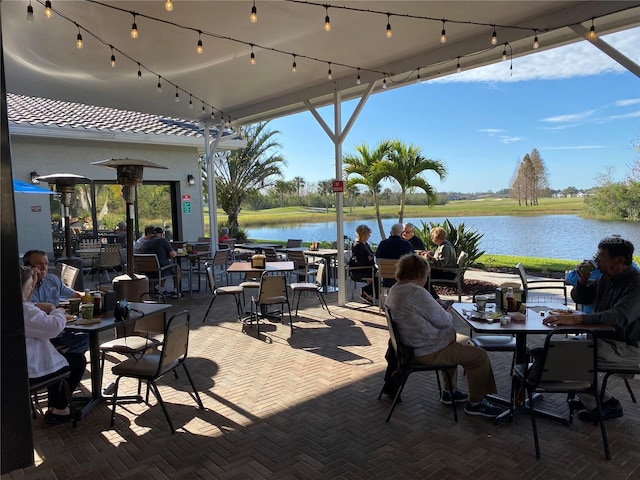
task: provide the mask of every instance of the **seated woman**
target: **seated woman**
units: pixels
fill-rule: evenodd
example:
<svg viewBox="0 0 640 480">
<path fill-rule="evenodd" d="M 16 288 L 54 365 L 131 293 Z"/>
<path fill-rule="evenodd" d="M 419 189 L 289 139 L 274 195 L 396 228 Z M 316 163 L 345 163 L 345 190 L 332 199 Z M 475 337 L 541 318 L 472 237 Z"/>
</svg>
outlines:
<svg viewBox="0 0 640 480">
<path fill-rule="evenodd" d="M 451 279 L 455 278 L 455 273 L 438 270 L 438 267 L 449 268 L 457 268 L 457 257 L 455 249 L 451 243 L 447 239 L 447 232 L 441 227 L 435 227 L 430 231 L 432 240 L 437 246 L 436 252 L 427 252 L 426 255 L 430 262 L 432 267 L 431 274 L 431 279 L 436 279 L 440 278 L 447 279 Z"/>
<path fill-rule="evenodd" d="M 425 258 L 417 254 L 407 254 L 400 258 L 396 268 L 396 283 L 390 290 L 385 303 L 390 309 L 397 325 L 400 339 L 403 343 L 414 348 L 415 362 L 423 365 L 440 364 L 459 364 L 465 369 L 469 391 L 469 395 L 457 390 L 457 370 L 450 371 L 453 393 L 453 399 L 448 393 L 449 385 L 447 376 L 443 375 L 444 388 L 441 399 L 442 403 L 466 402 L 465 412 L 470 415 L 477 415 L 493 418 L 502 413 L 501 409 L 489 403 L 484 396 L 497 392 L 495 381 L 490 362 L 486 351 L 478 347 L 456 343 L 456 332 L 451 314 L 440 305 L 423 287 L 428 277 L 430 267 Z"/>
<path fill-rule="evenodd" d="M 28 372 L 30 383 L 35 383 L 57 375 L 65 371 L 70 371 L 68 382 L 70 391 L 73 392 L 78 385 L 83 375 L 86 364 L 85 355 L 77 353 L 67 353 L 66 357 L 61 355 L 49 339 L 56 338 L 66 325 L 66 315 L 63 309 L 55 308 L 48 314 L 30 301 L 34 283 L 37 273 L 28 267 L 21 267 L 21 278 L 23 302 L 23 314 L 25 326 L 25 336 Z M 70 399 L 66 397 L 65 392 L 57 385 L 48 387 L 48 410 L 45 415 L 46 421 L 51 424 L 57 424 L 71 421 L 69 405 Z"/>
<path fill-rule="evenodd" d="M 229 229 L 226 227 L 222 227 L 220 230 L 220 235 L 218 239 L 218 243 L 223 243 L 228 240 L 231 240 L 231 237 L 229 235 Z"/>
<path fill-rule="evenodd" d="M 349 262 L 349 267 L 369 267 L 367 268 L 355 268 L 349 271 L 350 278 L 355 281 L 365 281 L 368 283 L 362 289 L 361 297 L 368 303 L 373 303 L 373 299 L 377 296 L 373 289 L 377 287 L 377 284 L 372 277 L 374 262 L 374 254 L 371 248 L 367 242 L 371 235 L 371 229 L 366 225 L 362 224 L 357 226 L 356 231 L 356 239 L 353 244 L 351 250 L 352 256 Z"/>
</svg>

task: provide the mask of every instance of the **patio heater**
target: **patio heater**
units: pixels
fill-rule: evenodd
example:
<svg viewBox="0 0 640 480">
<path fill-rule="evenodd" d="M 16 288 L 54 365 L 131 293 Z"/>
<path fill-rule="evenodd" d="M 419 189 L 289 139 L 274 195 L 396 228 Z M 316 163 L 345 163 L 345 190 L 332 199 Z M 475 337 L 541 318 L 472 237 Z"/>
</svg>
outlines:
<svg viewBox="0 0 640 480">
<path fill-rule="evenodd" d="M 117 175 L 117 182 L 123 186 L 123 194 L 126 204 L 126 250 L 127 254 L 126 269 L 126 274 L 114 278 L 112 283 L 118 299 L 127 298 L 137 302 L 141 294 L 148 291 L 148 277 L 134 274 L 133 231 L 134 206 L 136 187 L 142 184 L 144 167 L 151 168 L 166 169 L 167 167 L 145 160 L 137 159 L 121 158 L 92 162 L 93 165 L 116 169 Z"/>
<path fill-rule="evenodd" d="M 60 262 L 68 264 L 80 269 L 82 272 L 82 259 L 73 255 L 71 244 L 70 211 L 71 196 L 74 192 L 76 183 L 91 183 L 90 179 L 79 175 L 67 173 L 59 173 L 35 177 L 35 180 L 50 183 L 54 183 L 56 187 L 56 191 L 60 194 L 63 207 L 63 211 L 65 238 L 65 256 L 57 259 L 56 262 Z M 74 287 L 75 290 L 83 290 L 83 275 L 78 275 Z"/>
</svg>

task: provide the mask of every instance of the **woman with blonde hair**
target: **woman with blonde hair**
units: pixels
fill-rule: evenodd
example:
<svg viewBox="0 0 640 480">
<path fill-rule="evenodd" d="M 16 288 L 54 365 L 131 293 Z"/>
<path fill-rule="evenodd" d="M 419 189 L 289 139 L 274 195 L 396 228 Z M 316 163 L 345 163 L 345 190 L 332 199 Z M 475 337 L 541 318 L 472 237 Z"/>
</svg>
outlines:
<svg viewBox="0 0 640 480">
<path fill-rule="evenodd" d="M 361 297 L 367 303 L 372 304 L 375 296 L 374 290 L 375 286 L 374 278 L 371 278 L 374 267 L 374 254 L 368 242 L 371 235 L 371 228 L 364 224 L 356 226 L 356 239 L 353 244 L 351 250 L 352 255 L 349 261 L 349 267 L 353 267 L 349 271 L 350 278 L 355 281 L 367 281 L 367 285 L 362 288 Z"/>
</svg>

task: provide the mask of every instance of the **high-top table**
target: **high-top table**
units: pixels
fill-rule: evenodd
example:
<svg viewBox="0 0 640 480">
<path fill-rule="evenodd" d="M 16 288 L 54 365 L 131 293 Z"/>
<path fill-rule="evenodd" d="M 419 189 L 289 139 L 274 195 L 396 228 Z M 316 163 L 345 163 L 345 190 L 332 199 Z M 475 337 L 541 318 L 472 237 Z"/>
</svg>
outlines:
<svg viewBox="0 0 640 480">
<path fill-rule="evenodd" d="M 561 303 L 528 303 L 526 305 L 526 311 L 523 318 L 518 321 L 512 321 L 503 325 L 498 318 L 490 324 L 487 320 L 472 318 L 470 312 L 475 311 L 475 303 L 453 303 L 451 310 L 454 315 L 465 323 L 475 332 L 483 334 L 502 335 L 515 335 L 516 341 L 515 364 L 524 364 L 528 362 L 527 349 L 527 336 L 531 334 L 547 334 L 557 328 L 566 327 L 562 326 L 554 327 L 546 325 L 542 321 L 549 315 L 551 310 L 563 310 L 567 311 L 572 309 Z M 588 325 L 574 325 L 580 327 L 587 328 L 596 332 L 605 332 L 615 330 L 611 325 L 602 325 L 590 324 Z M 566 418 L 558 416 L 555 412 L 536 407 L 536 412 L 546 417 L 566 423 Z M 491 396 L 491 402 L 505 406 L 511 406 L 511 399 L 507 400 L 496 396 Z M 509 417 L 508 410 L 494 420 L 497 425 Z M 488 304 L 487 310 L 491 311 Z"/>
<path fill-rule="evenodd" d="M 105 399 L 102 392 L 101 385 L 100 356 L 100 341 L 99 336 L 100 332 L 115 328 L 118 326 L 132 324 L 144 318 L 147 322 L 155 318 L 161 317 L 164 324 L 166 312 L 171 308 L 171 304 L 150 304 L 146 303 L 128 302 L 132 309 L 128 319 L 124 322 L 116 322 L 113 311 L 108 312 L 94 318 L 96 323 L 84 325 L 77 325 L 71 322 L 65 327 L 65 331 L 83 333 L 87 333 L 89 336 L 90 369 L 91 381 L 91 394 L 86 405 L 79 411 L 82 418 L 95 406 Z"/>
<path fill-rule="evenodd" d="M 321 279 L 322 287 L 322 291 L 325 293 L 338 291 L 338 287 L 333 280 L 334 276 L 333 273 L 334 269 L 333 260 L 337 259 L 338 251 L 337 249 L 324 249 L 322 248 L 317 250 L 311 250 L 307 249 L 303 252 L 305 256 L 322 258 L 325 263 L 325 278 Z"/>
</svg>

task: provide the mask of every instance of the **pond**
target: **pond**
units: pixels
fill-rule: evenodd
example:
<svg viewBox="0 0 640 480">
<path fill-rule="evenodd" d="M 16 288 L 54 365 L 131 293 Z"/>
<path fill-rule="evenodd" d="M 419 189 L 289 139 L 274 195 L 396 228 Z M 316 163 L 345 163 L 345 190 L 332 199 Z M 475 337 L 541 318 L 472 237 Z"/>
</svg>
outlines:
<svg viewBox="0 0 640 480">
<path fill-rule="evenodd" d="M 545 215 L 527 217 L 511 216 L 450 217 L 451 222 L 455 225 L 464 223 L 465 227 L 476 231 L 484 235 L 481 241 L 481 249 L 490 254 L 514 255 L 575 260 L 590 258 L 595 254 L 598 242 L 603 238 L 612 234 L 618 234 L 634 243 L 637 255 L 640 250 L 640 222 L 606 221 L 586 219 L 573 215 Z M 299 238 L 305 241 L 335 241 L 336 222 L 323 222 L 247 228 L 247 234 L 251 238 L 285 241 L 289 238 Z M 353 239 L 357 224 L 366 223 L 372 230 L 370 243 L 375 244 L 381 242 L 376 220 L 369 220 L 365 222 L 355 221 L 344 222 L 344 234 Z M 396 219 L 382 219 L 383 227 L 387 234 Z M 421 228 L 421 218 L 407 218 L 404 222 L 410 222 Z M 423 220 L 442 223 L 446 218 L 432 217 Z"/>
</svg>

